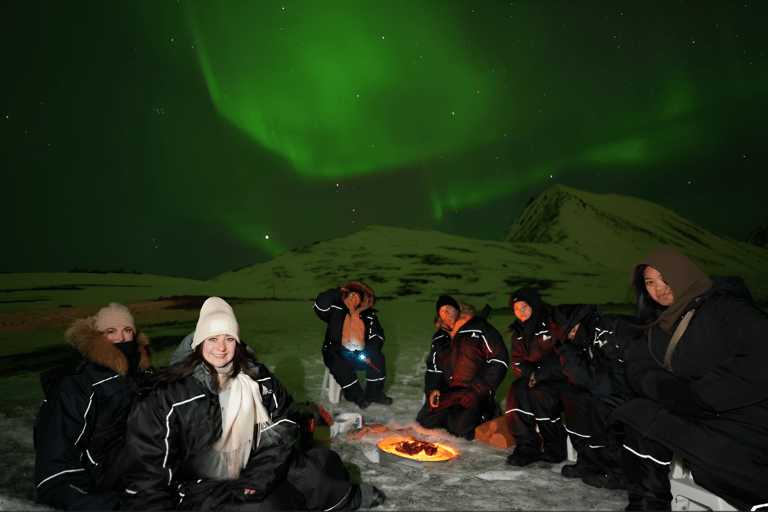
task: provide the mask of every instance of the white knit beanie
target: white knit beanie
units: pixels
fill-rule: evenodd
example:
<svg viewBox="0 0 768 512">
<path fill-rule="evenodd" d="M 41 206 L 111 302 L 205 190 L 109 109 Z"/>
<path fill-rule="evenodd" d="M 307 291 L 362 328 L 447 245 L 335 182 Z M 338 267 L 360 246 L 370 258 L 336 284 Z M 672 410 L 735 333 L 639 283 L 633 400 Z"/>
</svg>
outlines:
<svg viewBox="0 0 768 512">
<path fill-rule="evenodd" d="M 96 327 L 98 331 L 105 332 L 107 329 L 116 327 L 129 326 L 135 331 L 136 331 L 134 319 L 129 310 L 124 306 L 113 301 L 109 306 L 101 309 L 96 318 Z"/>
<path fill-rule="evenodd" d="M 228 334 L 232 336 L 239 342 L 239 326 L 237 322 L 233 311 L 230 305 L 222 299 L 217 297 L 210 297 L 204 303 L 200 311 L 200 315 L 193 338 L 191 346 L 193 350 L 206 339 L 212 336 L 217 336 L 221 334 Z"/>
</svg>

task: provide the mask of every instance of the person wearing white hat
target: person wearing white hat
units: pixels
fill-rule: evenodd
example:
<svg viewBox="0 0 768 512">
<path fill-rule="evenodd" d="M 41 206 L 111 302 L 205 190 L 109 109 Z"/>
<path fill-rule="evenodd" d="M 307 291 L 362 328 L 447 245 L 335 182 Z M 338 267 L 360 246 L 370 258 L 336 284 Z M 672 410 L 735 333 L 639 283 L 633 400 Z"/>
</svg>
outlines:
<svg viewBox="0 0 768 512">
<path fill-rule="evenodd" d="M 113 302 L 93 316 L 77 320 L 66 332 L 66 338 L 78 355 L 73 361 L 40 374 L 45 397 L 34 426 L 35 460 L 35 478 L 38 502 L 56 508 L 110 510 L 118 506 L 124 489 L 122 478 L 125 467 L 125 434 L 127 418 L 141 381 L 152 366 L 148 337 L 137 331 L 133 316 L 126 306 Z"/>
<path fill-rule="evenodd" d="M 172 366 L 158 373 L 143 400 L 138 402 L 129 417 L 128 430 L 130 464 L 125 476 L 127 483 L 126 498 L 120 505 L 129 509 L 212 509 L 235 508 L 245 510 L 270 509 L 353 510 L 362 506 L 368 508 L 383 503 L 384 495 L 369 484 L 352 484 L 339 456 L 329 448 L 301 452 L 293 448 L 298 435 L 298 407 L 281 383 L 265 366 L 259 363 L 240 337 L 240 329 L 231 306 L 220 298 L 211 296 L 203 304 L 195 331 L 183 340 L 172 359 Z"/>
</svg>

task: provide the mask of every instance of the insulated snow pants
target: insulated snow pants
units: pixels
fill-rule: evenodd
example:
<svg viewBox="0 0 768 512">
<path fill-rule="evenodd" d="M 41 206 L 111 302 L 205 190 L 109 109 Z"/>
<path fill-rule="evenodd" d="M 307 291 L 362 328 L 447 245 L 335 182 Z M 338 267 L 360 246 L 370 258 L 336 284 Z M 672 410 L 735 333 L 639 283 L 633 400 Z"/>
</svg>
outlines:
<svg viewBox="0 0 768 512">
<path fill-rule="evenodd" d="M 607 475 L 612 478 L 622 480 L 620 456 L 623 433 L 623 425 L 619 424 L 611 425 L 609 416 L 612 409 L 610 405 L 587 392 L 578 389 L 572 386 L 564 388 L 561 397 L 563 403 L 565 415 L 565 428 L 578 455 L 578 464 L 591 472 Z"/>
<path fill-rule="evenodd" d="M 375 399 L 379 398 L 384 394 L 383 390 L 386 374 L 385 356 L 376 348 L 367 346 L 364 351 L 349 351 L 339 345 L 323 347 L 323 357 L 325 365 L 329 368 L 331 374 L 341 388 L 345 399 L 351 402 L 357 402 L 365 397 Z M 358 382 L 357 371 L 366 371 L 366 386 L 365 391 Z"/>
<path fill-rule="evenodd" d="M 431 429 L 444 428 L 452 435 L 470 440 L 474 439 L 475 427 L 493 418 L 496 406 L 491 394 L 481 396 L 476 407 L 466 408 L 459 405 L 431 411 L 428 400 L 417 415 L 416 420 L 422 427 Z M 443 390 L 447 392 L 452 390 Z"/>
<path fill-rule="evenodd" d="M 567 448 L 566 441 L 566 432 L 562 423 L 560 414 L 563 409 L 563 404 L 561 397 L 567 386 L 573 388 L 566 382 L 547 382 L 537 383 L 532 389 L 528 385 L 528 381 L 524 379 L 518 379 L 513 382 L 508 391 L 505 416 L 508 429 L 514 438 L 516 446 L 515 452 L 537 452 L 541 450 L 542 438 L 544 443 L 544 451 L 562 459 L 566 457 Z M 538 424 L 539 433 L 535 432 Z"/>
</svg>

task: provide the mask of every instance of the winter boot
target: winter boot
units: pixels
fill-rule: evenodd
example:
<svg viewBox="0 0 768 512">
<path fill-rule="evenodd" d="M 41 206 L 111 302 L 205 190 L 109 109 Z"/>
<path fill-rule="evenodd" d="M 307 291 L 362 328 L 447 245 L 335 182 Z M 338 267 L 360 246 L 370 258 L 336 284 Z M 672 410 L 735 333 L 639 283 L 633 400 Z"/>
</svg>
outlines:
<svg viewBox="0 0 768 512">
<path fill-rule="evenodd" d="M 552 463 L 558 463 L 567 459 L 567 434 L 562 423 L 558 420 L 553 422 L 549 421 L 542 421 L 538 423 L 539 428 L 543 442 L 543 453 L 541 457 L 541 461 Z"/>
<path fill-rule="evenodd" d="M 370 402 L 366 400 L 365 393 L 363 389 L 356 380 L 352 385 L 342 389 L 345 400 L 352 402 L 356 404 L 362 409 L 364 409 L 370 405 Z"/>
<path fill-rule="evenodd" d="M 540 449 L 527 449 L 517 446 L 511 455 L 508 456 L 506 460 L 506 464 L 514 466 L 526 466 L 542 459 L 542 453 Z"/>
<path fill-rule="evenodd" d="M 377 403 L 385 405 L 390 405 L 393 403 L 393 399 L 387 396 L 383 391 L 384 383 L 383 381 L 375 381 L 371 382 L 366 382 L 365 399 L 368 403 Z"/>
<path fill-rule="evenodd" d="M 602 473 L 601 467 L 596 450 L 590 447 L 590 438 L 577 435 L 569 434 L 573 446 L 577 454 L 577 460 L 575 464 L 567 464 L 562 467 L 561 474 L 567 478 L 582 478 L 582 475 L 587 472 L 598 472 Z"/>
</svg>

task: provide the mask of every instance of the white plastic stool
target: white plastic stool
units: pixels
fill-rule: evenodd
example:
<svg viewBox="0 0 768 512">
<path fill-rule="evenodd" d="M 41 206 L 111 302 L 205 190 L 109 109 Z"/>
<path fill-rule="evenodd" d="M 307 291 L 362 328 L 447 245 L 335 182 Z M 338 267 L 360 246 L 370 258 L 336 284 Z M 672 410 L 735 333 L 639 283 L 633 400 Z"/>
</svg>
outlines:
<svg viewBox="0 0 768 512">
<path fill-rule="evenodd" d="M 321 390 L 321 397 L 325 395 L 328 396 L 329 401 L 334 404 L 339 403 L 341 388 L 330 373 L 329 369 L 327 367 L 326 369 Z"/>
<path fill-rule="evenodd" d="M 567 436 L 567 460 L 570 462 L 576 462 L 577 460 L 577 454 L 573 446 L 570 437 L 571 436 Z"/>
<path fill-rule="evenodd" d="M 695 484 L 692 476 L 689 470 L 684 468 L 682 458 L 675 454 L 672 461 L 670 479 L 672 499 L 671 508 L 674 511 L 684 511 L 688 510 L 695 511 L 709 510 L 716 511 L 733 511 L 738 509 L 733 507 L 723 499 Z"/>
</svg>

